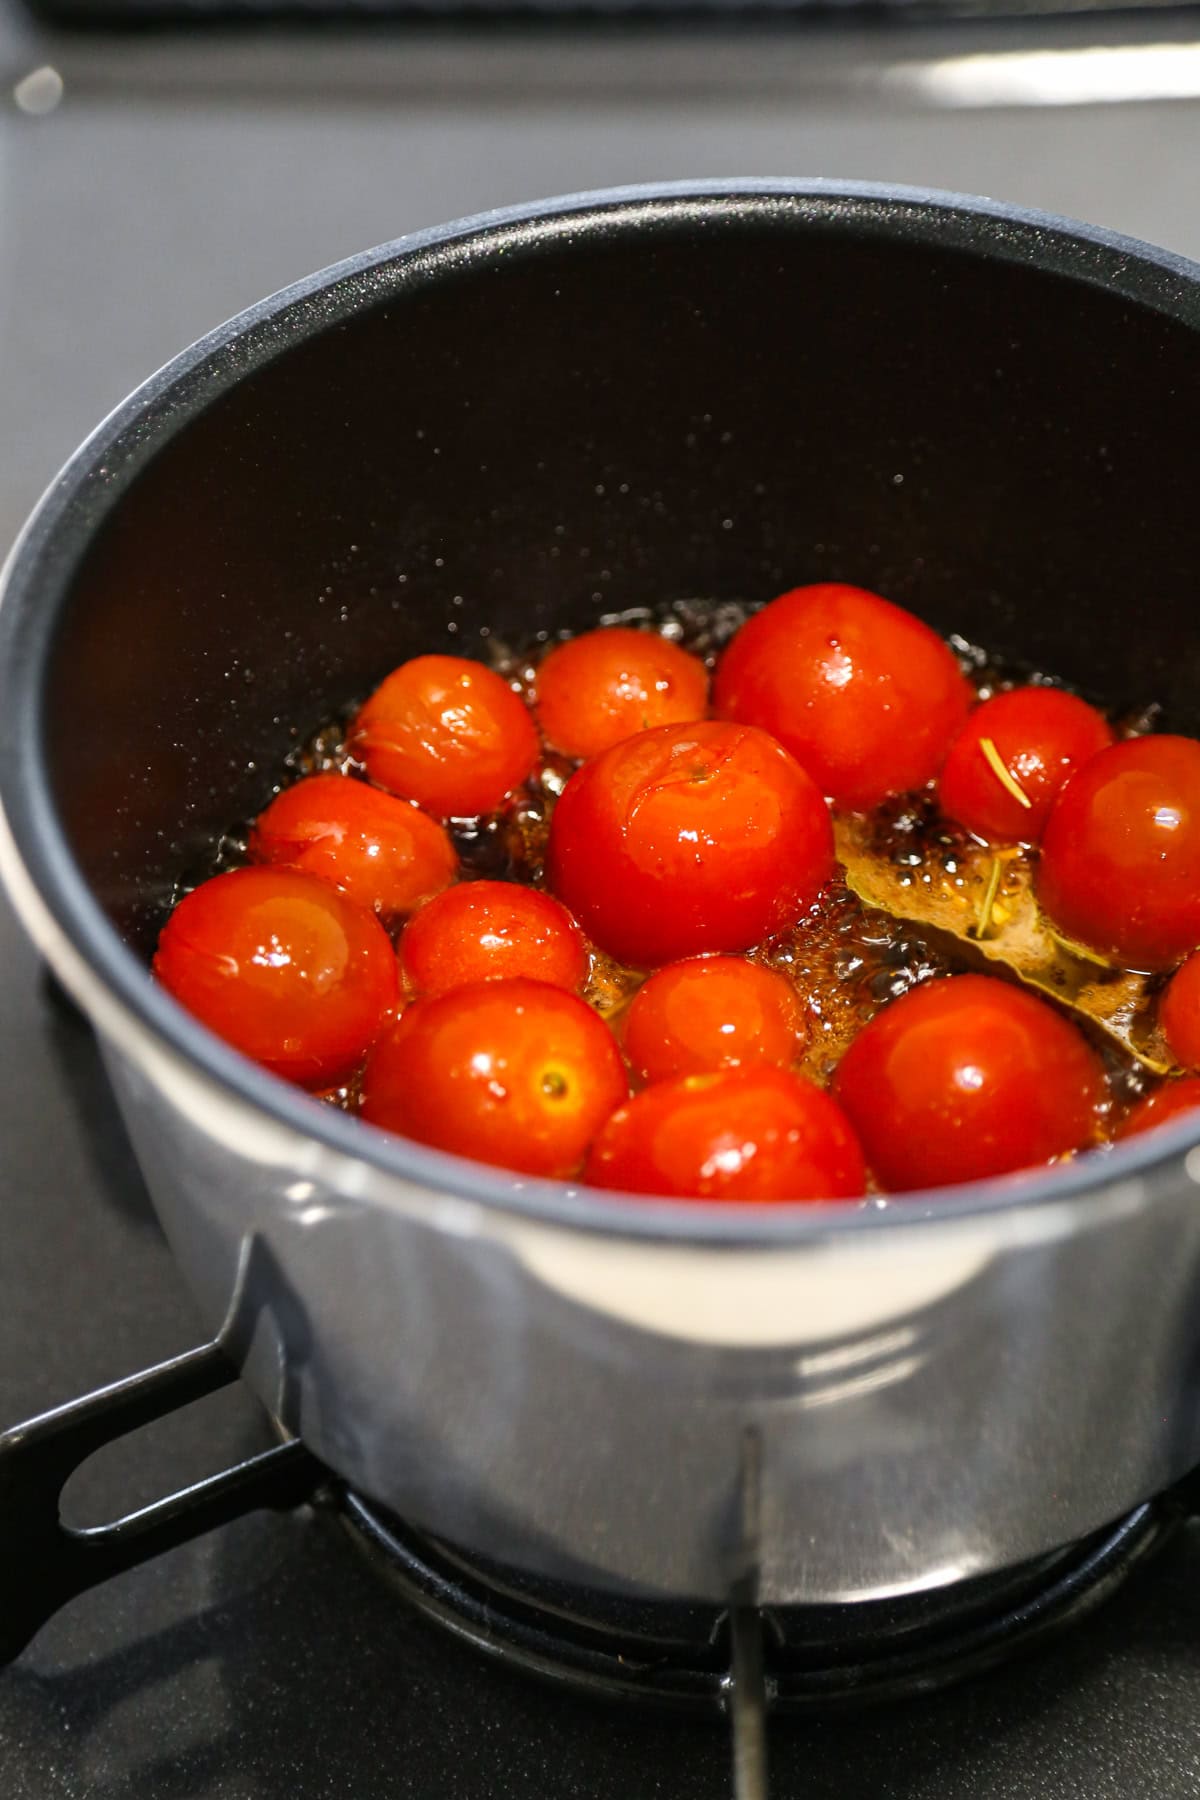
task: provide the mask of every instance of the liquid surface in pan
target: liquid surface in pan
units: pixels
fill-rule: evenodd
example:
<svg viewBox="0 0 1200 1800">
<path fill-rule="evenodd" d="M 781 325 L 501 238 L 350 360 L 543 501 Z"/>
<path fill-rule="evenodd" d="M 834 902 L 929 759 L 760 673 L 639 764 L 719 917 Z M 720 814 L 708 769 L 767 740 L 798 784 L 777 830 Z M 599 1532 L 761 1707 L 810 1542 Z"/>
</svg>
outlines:
<svg viewBox="0 0 1200 1800">
<path fill-rule="evenodd" d="M 638 1192 L 724 1200 L 839 1198 L 865 1203 L 1090 1153 L 1200 1102 L 1200 961 L 1200 742 L 1155 733 L 1153 695 L 1122 715 L 1057 686 L 1053 672 L 1003 666 L 960 637 L 944 642 L 912 614 L 865 590 L 828 582 L 792 590 L 763 607 L 686 600 L 601 618 L 581 635 L 517 646 L 486 640 L 487 661 L 432 654 L 409 659 L 344 716 L 320 721 L 276 776 L 258 817 L 228 831 L 180 885 L 154 964 L 159 979 L 198 1016 L 248 1055 L 374 1126 L 516 1170 Z"/>
</svg>

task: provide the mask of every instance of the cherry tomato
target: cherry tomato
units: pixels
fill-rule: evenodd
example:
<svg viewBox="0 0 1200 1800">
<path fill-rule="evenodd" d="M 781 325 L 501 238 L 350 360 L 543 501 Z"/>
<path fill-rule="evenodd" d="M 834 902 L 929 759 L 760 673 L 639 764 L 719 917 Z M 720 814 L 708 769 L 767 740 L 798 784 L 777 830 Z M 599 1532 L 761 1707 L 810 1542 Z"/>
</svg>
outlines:
<svg viewBox="0 0 1200 1800">
<path fill-rule="evenodd" d="M 587 955 L 583 938 L 567 910 L 550 896 L 508 881 L 476 880 L 460 884 L 429 903 L 410 921 L 402 936 L 399 953 L 402 972 L 413 991 L 432 994 L 488 979 L 526 977 L 566 989 L 578 989 L 587 973 Z"/>
<path fill-rule="evenodd" d="M 577 1170 L 595 1132 L 628 1092 L 628 1081 L 614 1037 L 597 1013 L 578 997 L 537 981 L 516 979 L 478 983 L 414 1002 L 373 1051 L 364 1076 L 362 1113 L 371 1123 L 456 1154 L 537 1176 L 566 1178 Z"/>
<path fill-rule="evenodd" d="M 525 704 L 499 676 L 474 661 L 443 655 L 424 655 L 408 661 L 392 672 L 367 701 L 350 728 L 349 747 L 363 762 L 371 779 L 392 793 L 416 802 L 438 818 L 473 816 L 495 810 L 510 791 L 528 776 L 538 756 L 537 733 Z"/>
<path fill-rule="evenodd" d="M 709 675 L 701 662 L 657 633 L 609 626 L 587 633 L 552 648 L 537 670 L 537 714 L 548 742 L 571 757 L 588 758 L 640 731 L 662 725 L 692 721 L 705 717 Z"/>
<path fill-rule="evenodd" d="M 760 1064 L 652 1084 L 615 1112 L 596 1138 L 585 1169 L 585 1181 L 591 1185 L 646 1194 L 717 1201 L 794 1201 L 857 1196 L 864 1190 L 865 1169 L 858 1141 L 839 1105 L 801 1076 Z"/>
<path fill-rule="evenodd" d="M 801 1052 L 806 1034 L 804 1009 L 793 985 L 782 975 L 761 965 L 730 956 L 710 956 L 668 964 L 649 977 L 636 994 L 625 1017 L 624 1046 L 633 1069 L 642 1080 L 654 1082 L 755 1062 L 789 1066 Z"/>
<path fill-rule="evenodd" d="M 1200 1078 L 1192 1076 L 1167 1082 L 1137 1103 L 1125 1118 L 1116 1135 L 1121 1139 L 1149 1131 L 1200 1108 Z M 1200 1113 L 1196 1122 L 1200 1126 Z"/>
<path fill-rule="evenodd" d="M 621 961 L 643 968 L 695 952 L 746 949 L 806 911 L 833 870 L 831 821 L 818 789 L 790 755 L 763 731 L 728 723 L 704 722 L 658 728 L 627 739 L 581 767 L 569 780 L 552 817 L 547 862 L 550 886 L 570 908 L 592 940 Z"/>
<path fill-rule="evenodd" d="M 373 914 L 353 904 L 323 881 L 297 871 L 254 867 L 223 874 L 196 888 L 178 904 L 161 935 L 153 966 L 155 975 L 182 1005 L 231 1045 L 286 1079 L 314 1089 L 334 1087 L 353 1073 L 397 1004 L 398 982 L 395 956 L 386 932 Z"/>
<path fill-rule="evenodd" d="M 971 1181 L 1049 1161 L 1092 1140 L 1103 1083 L 1101 1064 L 1076 1028 L 1034 995 L 988 976 L 960 975 L 926 982 L 886 1006 L 862 1031 L 844 1055 L 835 1076 L 834 1091 L 859 1134 L 869 1163 L 884 1187 L 896 1191 Z"/>
<path fill-rule="evenodd" d="M 1028 686 L 998 694 L 974 710 L 950 747 L 938 784 L 943 811 L 982 839 L 1037 843 L 1055 798 L 1074 773 L 1115 739 L 1104 717 L 1080 698 L 1052 687 Z"/>
<path fill-rule="evenodd" d="M 761 727 L 776 736 L 798 760 L 836 807 L 866 810 L 892 794 L 920 788 L 938 772 L 950 743 L 966 716 L 973 694 L 948 646 L 920 619 L 871 592 L 840 584 L 817 584 L 785 592 L 746 622 L 726 650 L 717 671 L 713 695 L 716 715 Z"/>
<path fill-rule="evenodd" d="M 1158 1010 L 1159 1021 L 1171 1052 L 1180 1066 L 1192 1070 L 1200 1070 L 1200 952 L 1187 959 L 1173 977 L 1161 997 Z"/>
<path fill-rule="evenodd" d="M 260 815 L 251 833 L 249 847 L 255 862 L 295 867 L 330 883 L 354 901 L 387 919 L 402 918 L 448 886 L 457 872 L 456 852 L 444 828 L 413 806 L 364 783 L 333 774 L 318 774 L 302 780 L 278 795 Z"/>
<path fill-rule="evenodd" d="M 1051 811 L 1043 836 L 1037 891 L 1042 908 L 1064 933 L 1128 967 L 1149 970 L 1168 967 L 1200 943 L 1200 741 L 1165 734 L 1120 742 L 1096 755 L 1065 787 Z"/>
</svg>

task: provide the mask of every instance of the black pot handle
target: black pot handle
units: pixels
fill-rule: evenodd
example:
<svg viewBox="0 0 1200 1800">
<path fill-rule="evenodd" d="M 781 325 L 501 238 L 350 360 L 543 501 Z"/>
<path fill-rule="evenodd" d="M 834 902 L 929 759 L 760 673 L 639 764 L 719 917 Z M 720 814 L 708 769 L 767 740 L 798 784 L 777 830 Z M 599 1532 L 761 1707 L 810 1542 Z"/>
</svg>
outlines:
<svg viewBox="0 0 1200 1800">
<path fill-rule="evenodd" d="M 60 1495 L 72 1472 L 99 1448 L 235 1381 L 238 1371 L 219 1343 L 212 1342 L 26 1422 L 0 1435 L 0 1664 L 13 1661 L 41 1627 L 65 1602 L 111 1577 L 251 1511 L 266 1507 L 290 1509 L 311 1498 L 328 1473 L 298 1440 L 281 1444 L 106 1525 L 84 1529 L 67 1528 L 60 1519 Z"/>
</svg>

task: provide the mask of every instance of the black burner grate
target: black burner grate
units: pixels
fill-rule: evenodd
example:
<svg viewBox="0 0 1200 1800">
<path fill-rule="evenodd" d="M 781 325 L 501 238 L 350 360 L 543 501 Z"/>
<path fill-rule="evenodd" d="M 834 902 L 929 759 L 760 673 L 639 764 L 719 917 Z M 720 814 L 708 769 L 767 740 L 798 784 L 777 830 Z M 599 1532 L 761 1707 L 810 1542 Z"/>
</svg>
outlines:
<svg viewBox="0 0 1200 1800">
<path fill-rule="evenodd" d="M 1089 1540 L 1014 1571 L 969 1580 L 925 1594 L 845 1606 L 756 1607 L 751 1587 L 733 1593 L 727 1607 L 620 1598 L 526 1575 L 462 1553 L 405 1525 L 350 1492 L 336 1495 L 337 1513 L 371 1563 L 420 1612 L 485 1653 L 550 1681 L 598 1696 L 728 1716 L 733 1729 L 733 1800 L 768 1800 L 766 1719 L 773 1712 L 840 1709 L 930 1692 L 985 1670 L 1063 1630 L 1107 1598 L 1136 1564 L 1165 1539 L 1181 1512 L 1169 1498 L 1146 1504 Z"/>
<path fill-rule="evenodd" d="M 1110 1595 L 1133 1566 L 1166 1538 L 1175 1517 L 1167 1502 L 1151 1502 L 1082 1544 L 1006 1574 L 975 1578 L 924 1594 L 851 1605 L 753 1609 L 761 1644 L 765 1703 L 770 1711 L 828 1710 L 931 1691 L 984 1670 L 1075 1622 Z M 338 1496 L 337 1513 L 374 1567 L 419 1611 L 484 1652 L 545 1678 L 611 1698 L 717 1712 L 730 1709 L 733 1650 L 730 1607 L 618 1598 L 528 1576 L 464 1554 L 405 1525 L 353 1494 Z"/>
</svg>

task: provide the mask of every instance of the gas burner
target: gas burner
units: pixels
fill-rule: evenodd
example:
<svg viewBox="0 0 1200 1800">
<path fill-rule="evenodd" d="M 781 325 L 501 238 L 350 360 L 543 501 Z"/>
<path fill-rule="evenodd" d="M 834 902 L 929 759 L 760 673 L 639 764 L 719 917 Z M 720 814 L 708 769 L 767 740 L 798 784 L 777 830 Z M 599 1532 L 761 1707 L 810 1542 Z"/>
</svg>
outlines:
<svg viewBox="0 0 1200 1800">
<path fill-rule="evenodd" d="M 1147 1503 L 1084 1542 L 1002 1574 L 979 1577 L 903 1598 L 834 1605 L 750 1608 L 762 1648 L 764 1705 L 773 1713 L 846 1708 L 929 1692 L 976 1674 L 1070 1626 L 1110 1596 L 1132 1568 L 1165 1540 L 1179 1515 L 1168 1499 Z M 336 1512 L 373 1567 L 418 1611 L 486 1654 L 545 1678 L 599 1695 L 666 1706 L 725 1713 L 732 1706 L 733 1607 L 622 1597 L 525 1574 L 458 1550 L 403 1523 L 352 1493 L 336 1496 Z"/>
<path fill-rule="evenodd" d="M 58 1501 L 71 1472 L 97 1449 L 236 1380 L 238 1371 L 219 1344 L 210 1344 L 0 1434 L 0 1507 L 7 1525 L 0 1547 L 0 1662 L 13 1659 L 59 1607 L 87 1588 L 260 1506 L 292 1508 L 309 1501 L 340 1520 L 375 1566 L 412 1606 L 482 1651 L 554 1682 L 599 1695 L 727 1716 L 732 1729 L 734 1800 L 767 1800 L 766 1718 L 773 1711 L 830 1710 L 925 1693 L 991 1667 L 1069 1625 L 1100 1603 L 1200 1500 L 1196 1476 L 1080 1543 L 1017 1569 L 902 1598 L 831 1606 L 757 1605 L 759 1442 L 749 1431 L 741 1449 L 741 1535 L 726 1606 L 621 1597 L 515 1571 L 414 1530 L 346 1489 L 299 1442 L 289 1441 L 101 1528 L 77 1531 L 62 1524 Z"/>
</svg>

